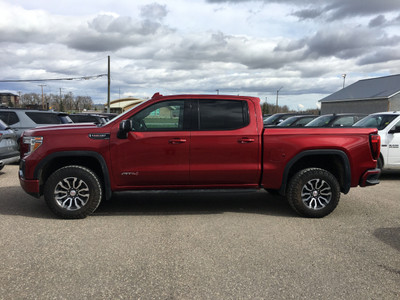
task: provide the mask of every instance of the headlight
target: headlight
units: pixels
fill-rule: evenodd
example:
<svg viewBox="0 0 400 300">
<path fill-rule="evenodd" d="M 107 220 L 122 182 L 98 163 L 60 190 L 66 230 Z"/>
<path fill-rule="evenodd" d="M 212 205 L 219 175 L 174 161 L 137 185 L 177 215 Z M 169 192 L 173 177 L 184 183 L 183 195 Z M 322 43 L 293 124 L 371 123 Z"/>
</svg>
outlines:
<svg viewBox="0 0 400 300">
<path fill-rule="evenodd" d="M 29 155 L 41 146 L 43 142 L 43 137 L 23 137 L 22 146 L 21 148 L 22 156 Z"/>
</svg>

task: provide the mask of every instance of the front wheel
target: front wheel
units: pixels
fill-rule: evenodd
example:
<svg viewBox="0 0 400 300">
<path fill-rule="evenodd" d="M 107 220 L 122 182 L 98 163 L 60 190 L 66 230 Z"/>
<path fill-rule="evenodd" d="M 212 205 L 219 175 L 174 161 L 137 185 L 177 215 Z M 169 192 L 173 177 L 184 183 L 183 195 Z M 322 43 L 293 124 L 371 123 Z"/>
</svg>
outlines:
<svg viewBox="0 0 400 300">
<path fill-rule="evenodd" d="M 77 219 L 84 218 L 94 212 L 100 203 L 102 198 L 102 187 L 96 174 L 88 168 L 76 165 L 71 165 L 59 169 L 50 176 L 44 186 L 44 196 L 46 203 L 52 212 L 61 218 L 70 219 Z"/>
<path fill-rule="evenodd" d="M 321 218 L 331 213 L 337 207 L 340 197 L 340 187 L 336 178 L 329 172 L 323 169 L 315 168 L 309 168 L 300 171 L 292 177 L 288 186 L 287 199 L 292 208 L 301 216 L 315 218 Z"/>
</svg>

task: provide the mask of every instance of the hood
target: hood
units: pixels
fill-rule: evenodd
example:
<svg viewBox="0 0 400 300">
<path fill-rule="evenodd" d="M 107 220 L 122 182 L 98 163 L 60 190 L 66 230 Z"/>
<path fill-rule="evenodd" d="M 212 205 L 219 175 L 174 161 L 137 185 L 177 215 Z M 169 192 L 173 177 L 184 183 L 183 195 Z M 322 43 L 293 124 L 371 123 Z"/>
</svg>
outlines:
<svg viewBox="0 0 400 300">
<path fill-rule="evenodd" d="M 74 123 L 70 124 L 62 124 L 52 125 L 40 126 L 26 130 L 24 133 L 25 136 L 39 135 L 46 134 L 70 134 L 72 130 L 73 131 L 82 132 L 87 132 L 102 128 L 104 127 L 100 127 L 93 123 Z"/>
</svg>

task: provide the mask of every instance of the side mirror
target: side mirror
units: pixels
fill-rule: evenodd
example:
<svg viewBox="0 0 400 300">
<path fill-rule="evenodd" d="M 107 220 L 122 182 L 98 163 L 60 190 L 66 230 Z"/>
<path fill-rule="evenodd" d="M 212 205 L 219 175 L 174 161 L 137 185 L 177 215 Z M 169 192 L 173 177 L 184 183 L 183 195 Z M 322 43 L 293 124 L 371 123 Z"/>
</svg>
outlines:
<svg viewBox="0 0 400 300">
<path fill-rule="evenodd" d="M 118 138 L 122 139 L 126 139 L 127 137 L 128 132 L 132 131 L 132 125 L 131 120 L 123 120 L 119 125 L 119 129 L 117 135 Z"/>
<path fill-rule="evenodd" d="M 400 125 L 398 125 L 394 127 L 388 132 L 389 134 L 400 133 Z"/>
</svg>

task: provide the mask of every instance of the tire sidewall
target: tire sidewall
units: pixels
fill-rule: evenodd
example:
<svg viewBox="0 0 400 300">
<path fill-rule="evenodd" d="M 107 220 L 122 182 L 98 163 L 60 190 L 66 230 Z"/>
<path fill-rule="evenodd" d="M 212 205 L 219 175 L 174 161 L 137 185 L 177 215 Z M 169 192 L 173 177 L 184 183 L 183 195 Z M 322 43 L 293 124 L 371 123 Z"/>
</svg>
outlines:
<svg viewBox="0 0 400 300">
<path fill-rule="evenodd" d="M 380 156 L 377 161 L 377 168 L 382 170 L 383 168 L 383 160 L 381 156 Z"/>
<path fill-rule="evenodd" d="M 100 204 L 102 197 L 102 187 L 96 174 L 86 167 L 78 166 L 72 165 L 74 166 L 66 166 L 55 171 L 47 180 L 44 187 L 44 195 L 45 201 L 50 210 L 59 217 L 67 219 L 79 219 L 84 218 L 94 212 Z M 58 183 L 68 177 L 75 177 L 85 182 L 89 189 L 89 198 L 86 204 L 82 207 L 76 210 L 71 211 L 63 208 L 56 202 L 54 195 L 54 190 Z"/>
<path fill-rule="evenodd" d="M 334 210 L 338 204 L 340 197 L 340 186 L 336 178 L 329 172 L 323 169 L 315 168 L 308 168 L 300 171 L 293 176 L 289 184 L 288 189 L 287 198 L 289 203 L 294 210 L 300 215 L 305 217 L 316 218 L 320 218 L 330 214 Z M 319 179 L 323 180 L 330 186 L 332 195 L 329 203 L 325 207 L 318 210 L 310 208 L 304 204 L 302 198 L 301 194 L 303 188 L 306 183 L 314 179 Z"/>
</svg>

